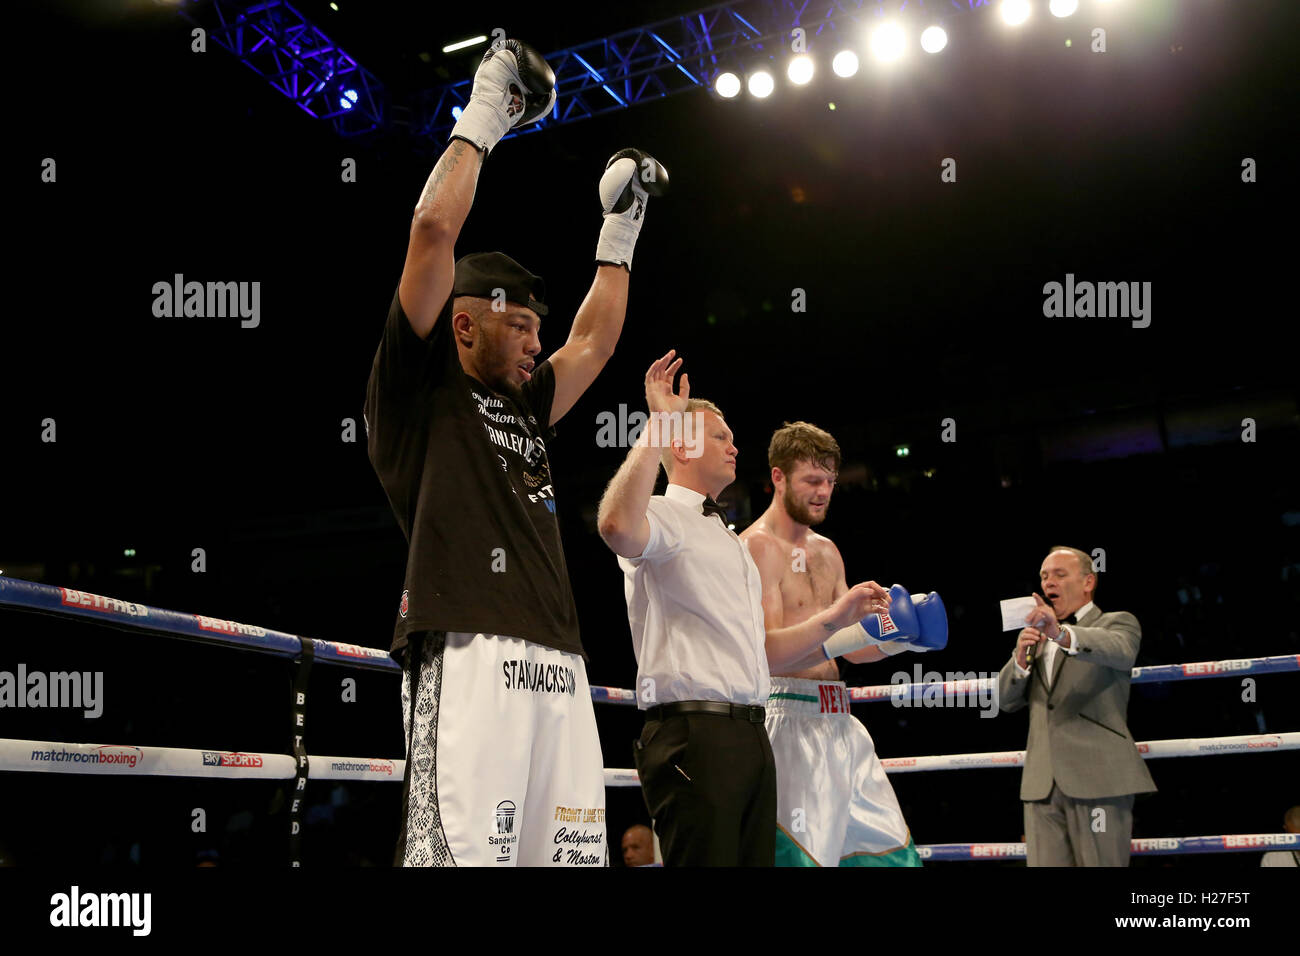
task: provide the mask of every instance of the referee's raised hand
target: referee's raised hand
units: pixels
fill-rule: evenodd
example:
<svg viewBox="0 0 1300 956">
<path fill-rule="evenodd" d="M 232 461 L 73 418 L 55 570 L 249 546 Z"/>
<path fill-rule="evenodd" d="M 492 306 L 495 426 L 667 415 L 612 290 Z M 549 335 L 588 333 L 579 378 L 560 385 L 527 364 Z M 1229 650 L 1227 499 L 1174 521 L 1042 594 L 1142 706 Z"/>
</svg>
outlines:
<svg viewBox="0 0 1300 956">
<path fill-rule="evenodd" d="M 683 373 L 681 378 L 679 394 L 675 394 L 673 386 L 674 379 L 683 362 L 682 358 L 673 359 L 677 352 L 673 349 L 651 365 L 646 374 L 645 383 L 647 406 L 651 413 L 681 413 L 686 410 L 690 391 L 688 375 Z"/>
</svg>

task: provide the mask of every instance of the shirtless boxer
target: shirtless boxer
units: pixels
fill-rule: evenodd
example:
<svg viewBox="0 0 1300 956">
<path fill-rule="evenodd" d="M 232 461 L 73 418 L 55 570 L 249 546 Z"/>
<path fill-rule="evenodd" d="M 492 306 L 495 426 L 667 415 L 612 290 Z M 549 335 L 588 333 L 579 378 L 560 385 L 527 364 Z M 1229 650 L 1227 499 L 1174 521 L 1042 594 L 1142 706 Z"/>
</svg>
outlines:
<svg viewBox="0 0 1300 956">
<path fill-rule="evenodd" d="M 768 454 L 774 493 L 770 507 L 742 535 L 759 570 L 762 583 L 768 659 L 772 680 L 766 723 L 776 762 L 778 799 L 776 866 L 920 866 L 920 859 L 867 729 L 850 714 L 847 687 L 839 679 L 838 663 L 816 646 L 808 653 L 785 654 L 784 648 L 800 646 L 787 638 L 806 629 L 848 590 L 843 560 L 834 542 L 810 529 L 824 521 L 842 458 L 838 445 L 830 434 L 805 422 L 785 425 L 773 435 Z M 892 640 L 841 655 L 855 663 L 870 663 L 912 648 L 908 642 Z"/>
</svg>

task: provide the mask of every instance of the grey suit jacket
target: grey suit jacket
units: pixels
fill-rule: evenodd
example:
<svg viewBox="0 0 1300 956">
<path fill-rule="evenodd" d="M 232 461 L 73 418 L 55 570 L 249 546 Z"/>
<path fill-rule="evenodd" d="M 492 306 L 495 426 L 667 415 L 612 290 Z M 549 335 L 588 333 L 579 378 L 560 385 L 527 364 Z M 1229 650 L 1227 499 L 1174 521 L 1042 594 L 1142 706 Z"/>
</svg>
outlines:
<svg viewBox="0 0 1300 956">
<path fill-rule="evenodd" d="M 1137 618 L 1126 612 L 1103 613 L 1095 605 L 1077 625 L 1069 625 L 1077 640 L 1078 655 L 1057 652 L 1050 691 L 1041 675 L 1042 661 L 1035 661 L 1027 678 L 1020 677 L 1013 656 L 1001 670 L 998 683 L 1000 711 L 1013 712 L 1029 705 L 1030 723 L 1020 795 L 1024 801 L 1047 799 L 1054 781 L 1067 796 L 1081 799 L 1102 798 L 1157 790 L 1127 727 L 1126 718 L 1132 670 L 1142 635 Z"/>
</svg>

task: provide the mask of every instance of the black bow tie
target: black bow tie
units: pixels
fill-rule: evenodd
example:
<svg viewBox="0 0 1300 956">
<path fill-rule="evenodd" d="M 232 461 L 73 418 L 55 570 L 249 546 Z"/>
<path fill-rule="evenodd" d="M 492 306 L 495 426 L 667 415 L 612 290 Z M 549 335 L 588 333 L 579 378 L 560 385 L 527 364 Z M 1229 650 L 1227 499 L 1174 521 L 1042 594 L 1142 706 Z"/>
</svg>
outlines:
<svg viewBox="0 0 1300 956">
<path fill-rule="evenodd" d="M 728 524 L 726 511 L 715 501 L 710 496 L 705 496 L 702 506 L 704 515 L 716 514 L 722 520 L 724 525 Z"/>
<path fill-rule="evenodd" d="M 1077 614 L 1071 614 L 1058 623 L 1065 624 L 1077 624 Z"/>
</svg>

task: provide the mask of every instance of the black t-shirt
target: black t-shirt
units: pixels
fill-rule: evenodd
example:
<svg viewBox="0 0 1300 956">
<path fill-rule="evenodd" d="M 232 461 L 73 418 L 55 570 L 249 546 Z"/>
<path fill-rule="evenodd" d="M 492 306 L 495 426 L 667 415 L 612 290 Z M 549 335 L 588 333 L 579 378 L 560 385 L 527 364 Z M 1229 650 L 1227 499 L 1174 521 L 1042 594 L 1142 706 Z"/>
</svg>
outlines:
<svg viewBox="0 0 1300 956">
<path fill-rule="evenodd" d="M 414 332 L 395 292 L 367 386 L 365 418 L 369 455 L 408 543 L 408 561 L 391 650 L 400 659 L 410 633 L 429 630 L 491 633 L 516 637 L 584 656 L 555 510 L 556 504 L 545 441 L 555 433 L 548 426 L 556 384 L 550 361 L 540 362 L 522 388 L 526 408 L 492 391 L 463 371 L 451 328 L 451 300 L 444 306 L 427 341 Z"/>
</svg>

